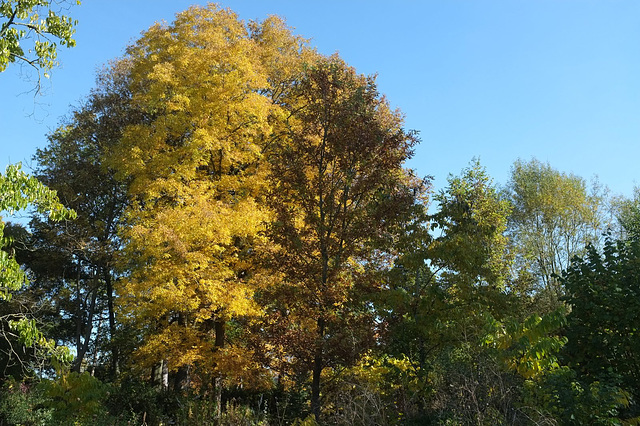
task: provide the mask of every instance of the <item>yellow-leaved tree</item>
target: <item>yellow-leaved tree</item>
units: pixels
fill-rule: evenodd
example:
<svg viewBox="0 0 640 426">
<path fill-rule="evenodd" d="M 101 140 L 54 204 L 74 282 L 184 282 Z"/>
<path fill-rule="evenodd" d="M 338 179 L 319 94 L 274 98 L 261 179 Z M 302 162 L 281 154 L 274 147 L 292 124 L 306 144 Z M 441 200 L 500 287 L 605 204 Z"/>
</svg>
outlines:
<svg viewBox="0 0 640 426">
<path fill-rule="evenodd" d="M 261 314 L 253 294 L 262 284 L 253 273 L 252 260 L 263 236 L 262 230 L 270 215 L 262 200 L 266 184 L 266 164 L 261 159 L 271 131 L 271 122 L 279 117 L 274 99 L 294 80 L 292 67 L 299 67 L 300 53 L 305 50 L 303 41 L 293 36 L 281 20 L 272 17 L 261 23 L 244 24 L 233 12 L 210 5 L 206 7 L 194 7 L 178 15 L 171 25 L 155 24 L 128 50 L 124 61 L 129 61 L 131 101 L 143 116 L 139 123 L 126 127 L 122 141 L 111 152 L 109 161 L 129 183 L 131 204 L 126 213 L 122 256 L 125 275 L 118 288 L 121 322 L 139 331 L 140 341 L 134 352 L 136 363 L 151 372 L 152 378 L 168 388 L 171 371 L 173 388 L 182 389 L 189 383 L 205 391 L 213 388 L 219 405 L 222 380 L 257 386 L 263 377 L 247 346 L 226 336 L 231 326 L 241 334 L 241 324 Z"/>
</svg>

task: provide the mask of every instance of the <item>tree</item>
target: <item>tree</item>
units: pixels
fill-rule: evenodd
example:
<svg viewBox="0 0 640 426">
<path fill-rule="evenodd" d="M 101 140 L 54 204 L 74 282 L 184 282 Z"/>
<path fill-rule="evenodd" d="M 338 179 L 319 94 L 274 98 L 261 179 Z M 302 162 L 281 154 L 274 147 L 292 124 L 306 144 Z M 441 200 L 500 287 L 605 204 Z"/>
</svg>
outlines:
<svg viewBox="0 0 640 426">
<path fill-rule="evenodd" d="M 61 46 L 74 47 L 75 43 L 73 36 L 77 22 L 55 10 L 52 5 L 56 3 L 49 0 L 0 0 L 0 72 L 4 71 L 10 63 L 19 62 L 27 64 L 35 69 L 40 77 L 40 72 L 44 70 L 44 76 L 48 78 L 48 71 L 57 65 L 57 58 L 58 42 Z M 26 48 L 22 44 L 26 41 L 34 41 Z M 81 1 L 75 1 L 79 5 Z"/>
<path fill-rule="evenodd" d="M 574 175 L 562 173 L 536 160 L 525 162 L 518 160 L 514 164 L 505 194 L 514 207 L 509 222 L 509 233 L 515 258 L 514 284 L 521 287 L 514 289 L 525 294 L 534 295 L 540 300 L 545 300 L 546 309 L 550 311 L 554 310 L 562 293 L 560 283 L 556 277 L 569 266 L 571 258 L 584 252 L 587 243 L 598 244 L 607 225 L 605 214 L 606 206 L 605 191 L 596 182 L 590 191 L 584 179 Z"/>
<path fill-rule="evenodd" d="M 61 220 L 74 214 L 64 208 L 58 200 L 56 193 L 47 188 L 36 179 L 22 172 L 20 164 L 7 166 L 4 175 L 0 174 L 0 212 L 6 211 L 10 214 L 26 209 L 32 205 L 41 213 L 48 212 L 49 217 L 55 220 Z M 1 300 L 9 299 L 12 291 L 20 290 L 27 280 L 26 274 L 8 253 L 0 250 L 0 296 Z M 5 223 L 0 220 L 0 232 L 4 229 Z M 6 241 L 2 240 L 3 246 Z"/>
<path fill-rule="evenodd" d="M 30 292 L 37 293 L 61 314 L 51 319 L 55 327 L 56 337 L 76 347 L 77 355 L 72 368 L 79 372 L 89 355 L 93 355 L 93 369 L 98 359 L 109 357 L 109 375 L 114 378 L 118 368 L 118 347 L 114 343 L 116 324 L 114 305 L 115 254 L 120 244 L 117 231 L 127 200 L 126 183 L 115 179 L 115 172 L 104 164 L 104 157 L 120 138 L 126 125 L 138 120 L 140 116 L 130 107 L 126 87 L 126 70 L 115 64 L 101 75 L 99 87 L 91 93 L 85 105 L 74 112 L 73 117 L 48 136 L 49 144 L 45 149 L 38 150 L 34 158 L 38 162 L 36 177 L 56 192 L 64 204 L 74 209 L 79 214 L 75 221 L 68 223 L 55 222 L 36 213 L 30 223 L 32 231 L 28 250 L 24 251 L 23 258 L 34 276 Z"/>
<path fill-rule="evenodd" d="M 140 331 L 140 340 L 134 354 L 137 365 L 157 372 L 164 369 L 162 384 L 169 387 L 169 371 L 176 390 L 181 390 L 189 382 L 203 393 L 213 392 L 219 412 L 223 380 L 248 386 L 261 383 L 264 377 L 241 338 L 243 325 L 261 312 L 253 297 L 260 284 L 254 277 L 252 264 L 269 214 L 262 200 L 267 183 L 262 151 L 269 140 L 277 76 L 266 71 L 276 69 L 275 59 L 284 58 L 289 50 L 300 51 L 302 45 L 277 18 L 246 26 L 233 12 L 210 7 L 194 7 L 178 15 L 172 25 L 157 25 L 149 29 L 137 43 L 128 50 L 130 102 L 143 115 L 138 122 L 127 126 L 119 143 L 110 153 L 108 163 L 119 171 L 120 177 L 128 179 L 130 203 L 126 210 L 122 238 L 123 278 L 118 287 L 120 314 L 126 326 Z"/>
<path fill-rule="evenodd" d="M 629 198 L 620 197 L 613 200 L 613 207 L 615 216 L 619 225 L 620 237 L 624 239 L 631 239 L 640 236 L 640 187 L 634 187 L 633 196 Z"/>
<path fill-rule="evenodd" d="M 429 217 L 428 225 L 435 235 L 431 237 L 422 236 L 421 241 L 415 239 L 404 255 L 397 260 L 389 282 L 388 293 L 380 299 L 390 314 L 388 320 L 391 328 L 391 348 L 396 356 L 404 355 L 422 370 L 426 370 L 429 359 L 436 351 L 449 344 L 462 334 L 459 328 L 469 321 L 481 320 L 482 313 L 490 311 L 499 318 L 508 314 L 504 293 L 505 280 L 510 262 L 505 234 L 507 220 L 510 209 L 508 203 L 500 199 L 497 190 L 484 169 L 476 160 L 458 176 L 449 176 L 447 187 L 434 197 L 439 204 L 438 211 Z M 454 328 L 448 330 L 441 326 L 445 323 Z M 471 311 L 476 315 L 467 315 Z"/>
<path fill-rule="evenodd" d="M 37 91 L 40 87 L 40 72 L 44 71 L 47 78 L 47 72 L 56 65 L 57 43 L 51 39 L 58 39 L 61 45 L 74 46 L 75 42 L 72 38 L 74 31 L 75 21 L 51 9 L 49 0 L 0 0 L 0 72 L 4 71 L 10 63 L 20 61 L 33 67 L 38 73 Z M 51 219 L 58 220 L 75 215 L 72 210 L 66 210 L 58 201 L 55 191 L 51 191 L 34 178 L 24 174 L 19 165 L 7 167 L 5 176 L 0 175 L 0 212 L 7 211 L 12 212 L 25 209 L 31 204 L 35 205 L 36 211 L 48 214 Z M 3 235 L 5 225 L 0 216 L 0 302 L 9 300 L 12 291 L 20 290 L 27 282 L 27 274 L 21 269 L 14 256 L 5 251 L 11 241 Z M 28 319 L 20 313 L 12 312 L 2 317 L 2 336 L 6 341 L 10 349 L 5 355 L 10 358 L 17 353 L 12 349 L 11 333 L 5 330 L 5 324 L 18 331 L 21 341 L 31 346 L 38 344 L 50 352 L 54 351 L 54 342 L 47 340 L 37 328 L 33 319 Z M 20 43 L 25 40 L 33 40 L 33 46 L 25 50 Z M 46 17 L 40 19 L 46 8 Z"/>
<path fill-rule="evenodd" d="M 373 78 L 359 75 L 336 56 L 312 62 L 286 99 L 285 106 L 288 113 L 277 129 L 277 137 L 268 153 L 270 166 L 268 204 L 274 213 L 268 232 L 272 246 L 268 258 L 272 276 L 279 280 L 263 294 L 268 303 L 271 321 L 291 346 L 280 348 L 290 361 L 300 363 L 311 372 L 311 407 L 317 419 L 321 413 L 321 380 L 324 368 L 353 364 L 362 352 L 375 341 L 371 324 L 374 320 L 367 294 L 377 290 L 376 274 L 391 262 L 395 242 L 423 193 L 423 183 L 402 166 L 411 155 L 417 136 L 403 129 L 401 115 L 390 110 L 384 98 L 379 95 Z"/>
<path fill-rule="evenodd" d="M 439 205 L 439 211 L 432 216 L 432 230 L 441 232 L 435 239 L 430 257 L 434 266 L 440 269 L 442 274 L 454 274 L 462 277 L 462 280 L 475 284 L 492 286 L 496 288 L 504 288 L 509 266 L 511 260 L 507 252 L 508 240 L 506 234 L 508 217 L 511 212 L 511 207 L 508 201 L 500 199 L 498 191 L 478 160 L 473 160 L 468 168 L 464 169 L 461 175 L 457 177 L 452 176 L 448 177 L 448 187 L 439 193 L 435 198 Z"/>
<path fill-rule="evenodd" d="M 0 173 L 0 212 L 6 211 L 10 214 L 29 208 L 34 208 L 41 213 L 47 213 L 52 220 L 59 220 L 76 217 L 74 211 L 66 209 L 59 201 L 55 192 L 49 189 L 36 179 L 22 172 L 20 164 L 7 166 L 4 176 Z M 37 328 L 34 320 L 23 315 L 19 312 L 6 314 L 5 318 L 1 318 L 3 334 L 1 337 L 9 343 L 9 353 L 3 354 L 8 358 L 17 355 L 17 352 L 11 349 L 11 339 L 15 337 L 19 338 L 21 343 L 27 346 L 38 346 L 43 348 L 50 354 L 55 352 L 55 342 L 46 339 Z M 3 250 L 10 242 L 4 235 L 5 223 L 0 216 L 0 303 L 10 300 L 13 293 L 19 290 L 28 282 L 27 274 L 16 261 L 14 255 Z M 4 324 L 10 325 L 10 331 L 5 331 Z"/>
<path fill-rule="evenodd" d="M 486 416 L 488 411 L 498 409 L 504 410 L 511 398 L 496 391 L 492 394 L 488 389 L 505 389 L 513 385 L 511 380 L 481 345 L 489 318 L 505 318 L 513 314 L 514 304 L 504 289 L 510 261 L 505 234 L 510 207 L 507 201 L 501 200 L 497 189 L 479 161 L 475 160 L 457 176 L 449 176 L 447 187 L 435 196 L 439 209 L 423 222 L 432 232 L 432 236 L 417 233 L 389 275 L 388 288 L 380 296 L 378 305 L 387 330 L 385 337 L 385 353 L 399 359 L 406 359 L 411 367 L 399 377 L 407 374 L 415 389 L 409 399 L 415 407 L 413 415 L 418 422 L 426 416 L 456 416 L 450 412 L 466 416 Z M 484 401 L 472 411 L 464 411 L 459 407 L 469 408 L 472 401 Z"/>
<path fill-rule="evenodd" d="M 633 404 L 630 411 L 636 415 L 638 411 L 637 401 L 640 396 L 640 334 L 638 328 L 640 321 L 640 278 L 638 265 L 640 264 L 640 244 L 637 239 L 623 240 L 614 240 L 608 236 L 601 252 L 591 245 L 585 256 L 575 261 L 562 276 L 562 283 L 567 291 L 564 299 L 572 308 L 568 316 L 565 334 L 568 339 L 563 355 L 568 365 L 578 372 L 578 380 L 585 384 L 587 389 L 592 385 L 613 389 L 617 387 L 630 393 Z"/>
</svg>

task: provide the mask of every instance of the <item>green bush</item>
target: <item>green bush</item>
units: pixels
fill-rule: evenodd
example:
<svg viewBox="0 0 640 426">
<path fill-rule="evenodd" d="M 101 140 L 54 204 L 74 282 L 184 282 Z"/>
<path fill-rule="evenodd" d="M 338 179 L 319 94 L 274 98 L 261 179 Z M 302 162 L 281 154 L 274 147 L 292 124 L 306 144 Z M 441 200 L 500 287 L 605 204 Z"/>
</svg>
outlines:
<svg viewBox="0 0 640 426">
<path fill-rule="evenodd" d="M 52 424 L 52 409 L 45 407 L 46 398 L 43 394 L 42 390 L 29 384 L 18 382 L 11 378 L 2 386 L 0 396 L 0 425 L 22 425 L 26 426 L 45 425 Z"/>
<path fill-rule="evenodd" d="M 46 380 L 40 383 L 40 387 L 46 400 L 44 405 L 52 410 L 52 419 L 57 425 L 72 424 L 95 424 L 98 418 L 103 418 L 108 414 L 103 402 L 109 394 L 110 387 L 88 373 L 69 372 L 54 380 Z"/>
</svg>

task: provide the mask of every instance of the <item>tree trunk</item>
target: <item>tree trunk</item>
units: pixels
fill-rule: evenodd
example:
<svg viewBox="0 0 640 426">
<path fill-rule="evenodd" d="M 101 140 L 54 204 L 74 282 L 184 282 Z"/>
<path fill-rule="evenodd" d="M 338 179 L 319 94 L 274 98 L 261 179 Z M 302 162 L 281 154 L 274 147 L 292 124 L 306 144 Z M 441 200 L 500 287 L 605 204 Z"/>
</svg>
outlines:
<svg viewBox="0 0 640 426">
<path fill-rule="evenodd" d="M 182 391 L 186 389 L 189 381 L 189 366 L 180 366 L 175 373 L 173 387 L 176 392 Z"/>
<path fill-rule="evenodd" d="M 93 289 L 90 303 L 87 312 L 86 324 L 82 324 L 82 320 L 84 316 L 81 310 L 81 295 L 78 283 L 77 287 L 78 309 L 76 345 L 77 355 L 72 366 L 72 371 L 80 373 L 83 360 L 89 348 L 89 344 L 91 339 L 91 335 L 93 330 L 93 319 L 95 312 L 95 308 L 97 296 L 97 287 Z M 84 326 L 84 333 L 82 333 L 83 329 Z"/>
<path fill-rule="evenodd" d="M 106 285 L 106 291 L 108 312 L 109 330 L 110 337 L 109 340 L 112 354 L 111 365 L 111 376 L 114 381 L 119 374 L 119 353 L 117 344 L 114 341 L 114 337 L 116 333 L 116 328 L 114 308 L 114 294 L 111 273 L 105 268 L 103 271 L 103 275 Z"/>
<path fill-rule="evenodd" d="M 314 414 L 317 422 L 319 422 L 321 409 L 320 396 L 321 373 L 323 368 L 323 344 L 325 323 L 324 318 L 319 318 L 317 322 L 318 326 L 318 340 L 316 344 L 312 376 L 312 385 L 311 389 L 312 393 L 311 398 L 311 406 L 312 414 Z"/>
<path fill-rule="evenodd" d="M 214 394 L 215 412 L 218 417 L 222 414 L 222 375 L 220 372 L 216 372 L 213 385 L 214 387 Z M 220 349 L 224 347 L 225 335 L 225 323 L 222 319 L 214 322 L 215 332 L 215 348 Z"/>
<path fill-rule="evenodd" d="M 161 363 L 162 364 L 161 369 L 161 386 L 163 390 L 168 390 L 169 386 L 169 375 L 168 362 L 165 358 Z"/>
<path fill-rule="evenodd" d="M 173 376 L 173 387 L 174 391 L 178 392 L 182 391 L 187 388 L 189 380 L 189 366 L 185 365 L 181 365 L 177 370 Z M 186 324 L 186 319 L 184 313 L 178 313 L 177 316 L 176 321 L 179 326 L 184 327 Z"/>
<path fill-rule="evenodd" d="M 161 378 L 160 374 L 162 362 L 158 364 L 154 364 L 151 368 L 150 375 L 150 386 L 155 387 L 156 385 L 161 383 Z"/>
<path fill-rule="evenodd" d="M 75 339 L 77 355 L 71 367 L 72 371 L 79 373 L 83 355 L 84 357 L 84 351 L 82 347 L 81 337 L 82 335 L 82 317 L 83 319 L 82 310 L 81 296 L 80 283 L 80 264 L 78 260 L 77 264 L 76 291 L 76 310 L 75 321 L 76 325 L 75 334 Z"/>
</svg>

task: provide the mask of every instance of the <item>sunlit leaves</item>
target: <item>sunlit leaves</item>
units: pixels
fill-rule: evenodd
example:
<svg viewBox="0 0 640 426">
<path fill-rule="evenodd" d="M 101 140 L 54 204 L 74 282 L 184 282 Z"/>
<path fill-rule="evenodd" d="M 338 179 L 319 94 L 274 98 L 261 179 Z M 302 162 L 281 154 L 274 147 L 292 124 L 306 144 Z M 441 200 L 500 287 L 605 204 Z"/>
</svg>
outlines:
<svg viewBox="0 0 640 426">
<path fill-rule="evenodd" d="M 403 130 L 401 114 L 391 111 L 386 101 L 377 91 L 374 77 L 361 76 L 336 56 L 319 58 L 307 65 L 287 96 L 281 98 L 287 119 L 275 123 L 276 137 L 268 152 L 271 185 L 267 196 L 274 218 L 267 231 L 273 245 L 266 256 L 268 265 L 281 274 L 282 282 L 276 282 L 262 294 L 272 315 L 286 323 L 286 327 L 273 327 L 275 341 L 288 343 L 291 366 L 312 372 L 312 409 L 319 416 L 321 374 L 324 367 L 330 365 L 348 365 L 373 343 L 372 311 L 366 306 L 371 293 L 379 289 L 379 273 L 390 265 L 402 232 L 418 210 L 425 207 L 420 203 L 426 184 L 403 167 L 404 161 L 410 158 L 417 139 L 416 134 Z"/>
<path fill-rule="evenodd" d="M 513 166 L 510 180 L 507 186 L 507 195 L 513 206 L 513 212 L 510 217 L 509 232 L 512 242 L 512 249 L 516 255 L 516 265 L 525 273 L 530 272 L 535 279 L 532 288 L 522 290 L 547 299 L 548 309 L 554 310 L 562 291 L 555 276 L 568 267 L 572 257 L 583 253 L 587 243 L 598 243 L 606 226 L 606 222 L 603 213 L 605 209 L 604 200 L 604 189 L 595 183 L 592 188 L 588 188 L 585 180 L 577 176 L 563 173 L 553 169 L 550 165 L 534 160 L 528 162 L 517 161 Z"/>
<path fill-rule="evenodd" d="M 141 120 L 126 127 L 120 140 L 109 156 L 108 163 L 130 182 L 129 193 L 132 202 L 125 215 L 123 267 L 128 273 L 119 286 L 122 319 L 142 330 L 142 342 L 136 352 L 137 360 L 146 367 L 166 358 L 171 370 L 195 365 L 194 374 L 244 376 L 256 368 L 249 348 L 239 351 L 235 342 L 223 335 L 223 325 L 233 320 L 249 321 L 261 312 L 253 296 L 264 281 L 259 276 L 254 280 L 256 247 L 264 240 L 264 225 L 269 219 L 268 209 L 261 201 L 268 185 L 263 157 L 264 146 L 272 130 L 270 119 L 277 108 L 270 98 L 270 78 L 265 72 L 280 51 L 269 43 L 300 45 L 279 20 L 247 26 L 233 12 L 212 6 L 194 7 L 178 15 L 171 25 L 154 25 L 128 50 L 130 102 L 142 115 Z M 280 31 L 270 42 L 265 42 L 259 34 Z M 261 42 L 273 51 L 258 53 Z M 166 342 L 179 342 L 170 348 Z"/>
<path fill-rule="evenodd" d="M 58 3 L 47 0 L 1 0 L 0 5 L 0 72 L 4 71 L 9 64 L 20 60 L 40 71 L 44 71 L 44 76 L 48 77 L 47 71 L 56 66 L 58 45 L 70 47 L 75 46 L 74 34 L 77 21 L 54 10 L 54 5 Z"/>
<path fill-rule="evenodd" d="M 7 212 L 12 214 L 18 211 L 33 208 L 38 212 L 48 214 L 51 219 L 58 220 L 76 217 L 76 212 L 65 208 L 59 201 L 55 191 L 50 190 L 35 178 L 24 173 L 21 169 L 21 164 L 7 166 L 5 174 L 0 174 L 0 212 Z M 27 283 L 27 275 L 21 268 L 13 256 L 3 250 L 9 243 L 3 232 L 6 225 L 0 216 L 0 302 L 10 299 L 13 292 L 22 288 Z M 54 362 L 63 363 L 69 359 L 57 349 L 54 341 L 46 339 L 36 326 L 35 320 L 24 317 L 20 312 L 15 314 L 9 325 L 17 334 L 22 344 L 30 347 L 35 345 L 48 356 L 53 356 Z"/>
<path fill-rule="evenodd" d="M 479 284 L 503 287 L 505 279 L 511 260 L 507 252 L 507 238 L 505 234 L 511 207 L 508 201 L 500 199 L 498 192 L 491 179 L 478 161 L 474 160 L 459 176 L 449 176 L 447 188 L 434 197 L 439 204 L 439 211 L 432 216 L 432 229 L 438 233 L 433 245 L 431 257 L 434 264 L 443 269 L 444 274 L 460 275 L 462 281 L 467 281 L 472 284 Z"/>
<path fill-rule="evenodd" d="M 497 356 L 510 368 L 516 371 L 522 376 L 529 379 L 559 367 L 558 362 L 558 354 L 567 341 L 567 339 L 558 335 L 561 329 L 566 324 L 565 312 L 557 311 L 541 317 L 537 315 L 532 315 L 523 321 L 519 321 L 512 318 L 508 319 L 501 323 L 491 318 L 487 318 L 487 329 L 488 333 L 485 339 L 485 344 L 498 349 Z"/>
<path fill-rule="evenodd" d="M 5 174 L 0 174 L 0 212 L 7 212 L 12 214 L 20 210 L 25 210 L 31 206 L 41 213 L 46 213 L 54 220 L 59 220 L 75 217 L 75 212 L 65 209 L 59 201 L 55 192 L 50 190 L 35 178 L 26 174 L 21 169 L 21 164 L 7 166 Z M 7 252 L 0 250 L 0 300 L 10 297 L 10 292 L 19 289 L 26 281 L 26 276 L 14 259 Z M 7 244 L 3 236 L 4 223 L 0 216 L 0 249 Z"/>
</svg>

